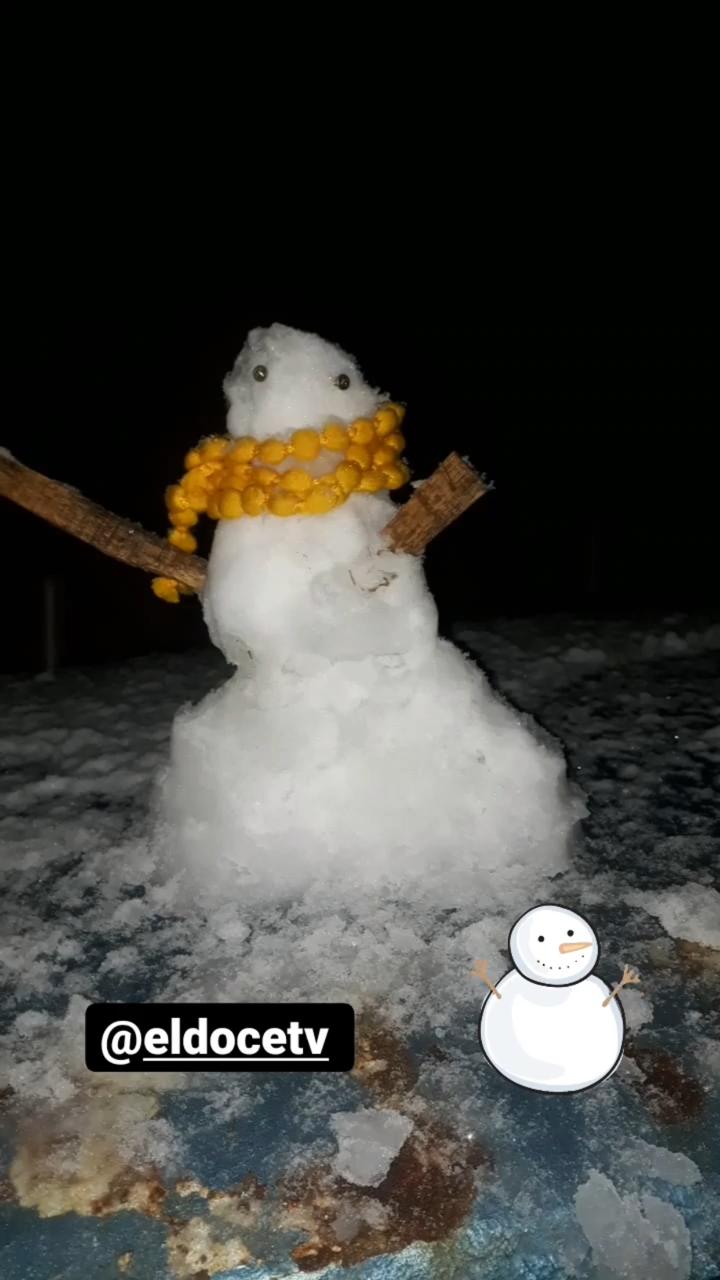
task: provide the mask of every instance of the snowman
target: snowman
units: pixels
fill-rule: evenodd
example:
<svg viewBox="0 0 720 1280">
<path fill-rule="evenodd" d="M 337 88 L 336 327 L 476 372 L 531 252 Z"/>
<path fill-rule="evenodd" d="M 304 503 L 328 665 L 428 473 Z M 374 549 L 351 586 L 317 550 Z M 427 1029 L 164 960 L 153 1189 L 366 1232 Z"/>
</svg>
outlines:
<svg viewBox="0 0 720 1280">
<path fill-rule="evenodd" d="M 322 338 L 277 324 L 252 331 L 226 380 L 228 436 L 206 442 L 188 455 L 186 476 L 169 494 L 174 546 L 194 550 L 193 526 L 201 511 L 217 521 L 202 604 L 210 636 L 237 671 L 224 686 L 176 717 L 160 808 L 167 858 L 199 895 L 208 892 L 277 900 L 322 879 L 353 889 L 417 883 L 435 902 L 447 892 L 449 867 L 471 887 L 480 868 L 563 867 L 571 832 L 585 808 L 567 784 L 563 754 L 493 692 L 481 671 L 438 633 L 436 607 L 425 581 L 421 558 L 391 551 L 381 535 L 396 509 L 389 492 L 407 483 L 401 408 L 367 383 L 354 359 Z"/>
<path fill-rule="evenodd" d="M 612 992 L 593 972 L 599 957 L 599 944 L 590 924 L 575 912 L 557 905 L 543 905 L 529 910 L 514 923 L 509 938 L 509 951 L 514 967 L 495 987 L 489 979 L 485 962 L 478 960 L 474 972 L 489 988 L 480 1017 L 479 1035 L 482 1048 L 492 1066 L 514 1083 L 539 1092 L 574 1092 L 589 1088 L 611 1075 L 621 1061 L 624 1035 L 624 1017 L 618 994 L 622 986 L 640 981 L 638 973 L 627 967 Z"/>
</svg>

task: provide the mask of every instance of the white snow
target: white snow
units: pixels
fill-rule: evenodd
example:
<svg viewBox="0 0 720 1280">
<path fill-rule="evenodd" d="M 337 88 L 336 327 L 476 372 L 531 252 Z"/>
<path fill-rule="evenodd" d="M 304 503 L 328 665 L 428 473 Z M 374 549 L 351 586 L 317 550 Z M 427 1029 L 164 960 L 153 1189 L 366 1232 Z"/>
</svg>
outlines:
<svg viewBox="0 0 720 1280">
<path fill-rule="evenodd" d="M 316 335 L 303 333 L 278 323 L 266 329 L 253 329 L 224 383 L 229 404 L 228 429 L 231 435 L 280 438 L 302 427 L 320 427 L 330 422 L 342 422 L 372 415 L 379 401 L 387 398 L 366 383 L 354 359 L 339 348 Z M 345 374 L 350 384 L 344 389 L 339 388 L 335 379 Z M 266 375 L 260 381 L 253 374 L 259 365 Z"/>
<path fill-rule="evenodd" d="M 600 1280 L 606 1277 L 621 1277 L 625 1280 L 689 1280 L 691 1264 L 690 1235 L 682 1215 L 675 1207 L 650 1194 L 621 1196 L 609 1178 L 593 1169 L 587 1181 L 578 1188 L 575 1198 L 576 1215 L 591 1247 Z"/>
<path fill-rule="evenodd" d="M 713 947 L 720 947 L 720 893 L 711 886 L 693 882 L 658 891 L 631 891 L 624 896 L 629 905 L 640 907 L 659 920 L 662 926 L 671 936 Z"/>
<path fill-rule="evenodd" d="M 335 1113 L 331 1118 L 331 1124 L 338 1142 L 338 1151 L 333 1163 L 336 1172 L 347 1181 L 357 1185 L 375 1187 L 384 1180 L 392 1162 L 398 1154 L 413 1128 L 413 1120 L 392 1109 L 362 1109 L 352 1113 Z"/>
<path fill-rule="evenodd" d="M 654 1010 L 652 1002 L 645 993 L 631 986 L 626 986 L 622 992 L 622 1002 L 625 1015 L 626 1026 L 631 1031 L 637 1031 L 643 1026 L 652 1022 Z"/>
</svg>

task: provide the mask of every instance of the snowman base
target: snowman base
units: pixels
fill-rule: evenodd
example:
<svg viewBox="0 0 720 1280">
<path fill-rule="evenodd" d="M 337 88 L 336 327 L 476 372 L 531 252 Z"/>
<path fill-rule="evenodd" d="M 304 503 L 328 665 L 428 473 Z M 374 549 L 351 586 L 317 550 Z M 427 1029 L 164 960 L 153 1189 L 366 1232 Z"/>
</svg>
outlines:
<svg viewBox="0 0 720 1280">
<path fill-rule="evenodd" d="M 389 499 L 364 494 L 319 520 L 221 522 L 216 537 L 204 605 L 211 632 L 230 660 L 246 663 L 224 687 L 177 716 L 173 729 L 170 768 L 160 796 L 172 873 L 182 870 L 192 893 L 270 900 L 292 896 L 321 881 L 352 891 L 419 883 L 439 901 L 461 898 L 479 871 L 530 867 L 559 870 L 567 864 L 569 837 L 585 806 L 567 783 L 564 757 L 554 744 L 534 733 L 527 719 L 498 698 L 477 666 L 437 634 L 437 613 L 418 559 L 383 548 L 380 531 L 387 522 Z"/>
</svg>

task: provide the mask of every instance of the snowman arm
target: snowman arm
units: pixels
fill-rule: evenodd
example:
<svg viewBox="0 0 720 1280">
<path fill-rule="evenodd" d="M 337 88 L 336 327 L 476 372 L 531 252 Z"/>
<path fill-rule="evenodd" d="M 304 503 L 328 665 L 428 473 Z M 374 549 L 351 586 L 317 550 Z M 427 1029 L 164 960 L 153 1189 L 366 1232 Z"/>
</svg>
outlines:
<svg viewBox="0 0 720 1280">
<path fill-rule="evenodd" d="M 613 989 L 603 1002 L 602 1007 L 606 1007 L 619 993 L 623 986 L 631 984 L 636 984 L 641 981 L 639 973 L 633 968 L 625 965 L 622 977 L 615 985 Z"/>
<path fill-rule="evenodd" d="M 477 960 L 471 972 L 475 976 L 479 977 L 500 1000 L 502 998 L 501 994 L 494 985 L 488 976 L 487 963 L 485 960 Z"/>
</svg>

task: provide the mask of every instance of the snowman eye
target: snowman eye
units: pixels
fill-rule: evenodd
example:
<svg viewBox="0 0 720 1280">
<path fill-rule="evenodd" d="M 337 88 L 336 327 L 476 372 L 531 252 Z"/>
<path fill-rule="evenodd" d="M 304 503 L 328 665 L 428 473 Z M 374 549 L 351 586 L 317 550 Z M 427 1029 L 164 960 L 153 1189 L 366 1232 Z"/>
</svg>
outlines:
<svg viewBox="0 0 720 1280">
<path fill-rule="evenodd" d="M 538 938 L 538 942 L 542 943 L 545 940 L 543 935 L 540 935 Z"/>
<path fill-rule="evenodd" d="M 571 937 L 574 935 L 574 931 L 571 929 L 570 928 L 567 932 L 567 936 Z"/>
<path fill-rule="evenodd" d="M 266 380 L 268 371 L 266 366 L 261 364 L 254 367 L 253 372 L 254 381 L 261 382 Z"/>
<path fill-rule="evenodd" d="M 338 388 L 342 390 L 347 390 L 350 385 L 350 377 L 345 373 L 336 376 L 335 383 Z"/>
</svg>

